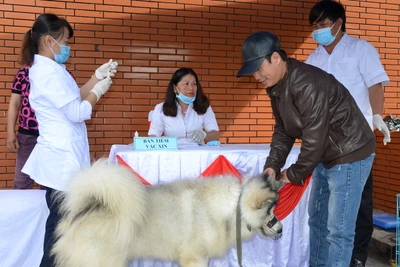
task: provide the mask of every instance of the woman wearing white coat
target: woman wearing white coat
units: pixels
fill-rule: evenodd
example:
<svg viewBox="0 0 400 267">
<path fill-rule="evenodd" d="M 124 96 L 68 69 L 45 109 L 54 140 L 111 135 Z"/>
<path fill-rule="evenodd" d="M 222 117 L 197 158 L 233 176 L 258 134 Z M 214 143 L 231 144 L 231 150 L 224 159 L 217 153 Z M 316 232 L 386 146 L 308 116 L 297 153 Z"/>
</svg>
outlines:
<svg viewBox="0 0 400 267">
<path fill-rule="evenodd" d="M 39 136 L 35 147 L 22 170 L 38 183 L 46 188 L 46 200 L 50 213 L 46 223 L 46 230 L 44 244 L 44 253 L 40 267 L 46 267 L 55 266 L 54 259 L 50 254 L 54 241 L 54 232 L 60 216 L 58 210 L 59 202 L 51 196 L 54 191 L 66 191 L 68 181 L 77 170 L 90 163 L 89 146 L 85 121 L 91 118 L 92 109 L 103 94 L 107 92 L 112 82 L 111 77 L 116 73 L 116 63 L 111 61 L 98 68 L 90 80 L 80 88 L 78 86 L 63 64 L 68 60 L 70 49 L 67 42 L 73 35 L 73 29 L 67 21 L 53 14 L 43 14 L 38 17 L 30 30 L 26 33 L 21 50 L 21 60 L 32 65 L 29 74 L 31 85 L 29 100 L 32 107 L 35 111 L 39 127 Z"/>
<path fill-rule="evenodd" d="M 150 128 L 148 132 L 149 136 L 170 136 L 177 137 L 178 145 L 197 144 L 219 144 L 220 135 L 218 126 L 215 115 L 210 105 L 209 100 L 204 93 L 197 75 L 193 69 L 189 68 L 181 68 L 175 71 L 168 85 L 164 103 L 157 104 L 154 110 L 151 121 Z"/>
</svg>

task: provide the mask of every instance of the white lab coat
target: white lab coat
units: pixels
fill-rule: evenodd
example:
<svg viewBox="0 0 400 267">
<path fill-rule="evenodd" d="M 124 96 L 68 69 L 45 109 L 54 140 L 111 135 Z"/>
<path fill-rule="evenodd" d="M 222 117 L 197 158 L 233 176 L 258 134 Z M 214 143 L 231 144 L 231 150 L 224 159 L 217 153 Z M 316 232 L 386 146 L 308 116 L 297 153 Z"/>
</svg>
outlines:
<svg viewBox="0 0 400 267">
<path fill-rule="evenodd" d="M 317 67 L 331 74 L 341 83 L 347 88 L 355 100 L 362 113 L 363 113 L 371 128 L 373 130 L 372 118 L 373 116 L 369 98 L 369 87 L 374 85 L 380 83 L 384 86 L 390 81 L 381 63 L 379 55 L 376 49 L 371 44 L 364 40 L 352 37 L 344 33 L 341 39 L 334 49 L 331 54 L 328 54 L 325 48 L 321 45 L 312 53 L 306 61 L 306 63 Z"/>
<path fill-rule="evenodd" d="M 31 84 L 31 88 L 29 99 L 31 106 L 35 111 L 39 126 L 39 136 L 35 147 L 22 170 L 22 172 L 29 174 L 31 178 L 41 185 L 58 190 L 66 191 L 68 182 L 74 173 L 86 165 L 90 165 L 90 157 L 86 126 L 84 120 L 90 119 L 92 108 L 89 102 L 81 100 L 80 90 L 74 79 L 68 72 L 63 64 L 59 64 L 51 59 L 39 55 L 35 55 L 33 66 L 30 69 L 29 76 Z"/>
<path fill-rule="evenodd" d="M 156 105 L 152 114 L 152 118 L 148 135 L 153 135 L 158 137 L 162 135 L 176 137 L 179 145 L 188 144 L 197 144 L 192 138 L 189 132 L 195 130 L 205 130 L 206 132 L 215 131 L 219 131 L 219 130 L 215 115 L 210 105 L 205 114 L 199 115 L 193 108 L 192 102 L 188 107 L 186 115 L 182 115 L 181 108 L 179 104 L 177 104 L 178 112 L 176 117 L 171 117 L 164 114 L 162 109 L 164 102 Z"/>
</svg>

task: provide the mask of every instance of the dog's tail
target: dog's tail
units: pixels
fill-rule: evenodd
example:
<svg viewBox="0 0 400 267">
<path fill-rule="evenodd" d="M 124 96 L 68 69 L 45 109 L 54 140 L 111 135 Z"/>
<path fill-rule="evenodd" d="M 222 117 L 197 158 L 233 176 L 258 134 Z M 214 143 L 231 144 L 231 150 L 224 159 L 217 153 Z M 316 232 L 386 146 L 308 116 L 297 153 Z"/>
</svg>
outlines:
<svg viewBox="0 0 400 267">
<path fill-rule="evenodd" d="M 62 218 L 57 228 L 56 235 L 58 239 L 53 249 L 52 253 L 56 256 L 57 266 L 92 266 L 93 262 L 89 265 L 80 264 L 86 259 L 97 261 L 96 257 L 100 258 L 111 253 L 117 254 L 124 259 L 123 251 L 127 251 L 131 239 L 143 224 L 146 210 L 146 188 L 133 173 L 125 167 L 116 165 L 107 165 L 106 159 L 100 159 L 90 167 L 76 173 L 71 180 L 67 191 L 60 196 L 61 205 L 60 210 Z"/>
</svg>

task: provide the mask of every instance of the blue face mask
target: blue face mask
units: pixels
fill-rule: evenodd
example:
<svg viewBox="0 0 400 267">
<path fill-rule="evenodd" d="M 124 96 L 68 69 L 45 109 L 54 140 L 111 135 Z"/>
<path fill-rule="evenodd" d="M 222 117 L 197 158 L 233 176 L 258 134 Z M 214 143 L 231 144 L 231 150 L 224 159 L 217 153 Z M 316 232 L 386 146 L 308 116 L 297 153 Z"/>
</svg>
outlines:
<svg viewBox="0 0 400 267">
<path fill-rule="evenodd" d="M 185 104 L 189 104 L 194 102 L 196 98 L 196 96 L 192 97 L 188 97 L 184 95 L 177 89 L 177 90 L 179 93 L 180 94 L 176 95 L 177 99 L 178 99 Z"/>
<path fill-rule="evenodd" d="M 334 37 L 331 33 L 331 30 L 334 26 L 337 23 L 335 23 L 329 28 L 324 28 L 316 30 L 312 32 L 313 39 L 318 43 L 324 46 L 327 46 L 333 43 L 340 29 L 340 26 Z"/>
<path fill-rule="evenodd" d="M 66 62 L 69 58 L 70 54 L 70 46 L 62 45 L 61 45 L 52 37 L 51 37 L 60 47 L 60 54 L 56 54 L 51 47 L 49 47 L 53 53 L 54 57 L 54 59 L 57 63 L 62 64 Z"/>
</svg>

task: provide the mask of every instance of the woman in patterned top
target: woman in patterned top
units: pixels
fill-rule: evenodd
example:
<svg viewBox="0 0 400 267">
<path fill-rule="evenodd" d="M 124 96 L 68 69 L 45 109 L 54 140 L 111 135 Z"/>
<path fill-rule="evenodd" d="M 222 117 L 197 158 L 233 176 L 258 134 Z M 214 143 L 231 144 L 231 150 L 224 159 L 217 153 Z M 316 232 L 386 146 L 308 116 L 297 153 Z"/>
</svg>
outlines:
<svg viewBox="0 0 400 267">
<path fill-rule="evenodd" d="M 13 186 L 14 189 L 32 189 L 34 181 L 26 174 L 21 172 L 21 170 L 34 147 L 37 141 L 37 138 L 39 134 L 38 128 L 38 124 L 36 119 L 34 110 L 30 106 L 28 97 L 30 92 L 29 71 L 29 66 L 22 68 L 21 67 L 14 78 L 11 89 L 11 96 L 7 116 L 8 123 L 7 130 L 7 137 L 6 142 L 7 146 L 11 151 L 16 152 L 16 157 L 15 174 Z M 17 118 L 19 118 L 18 123 L 18 133 L 15 132 L 15 126 Z"/>
</svg>

